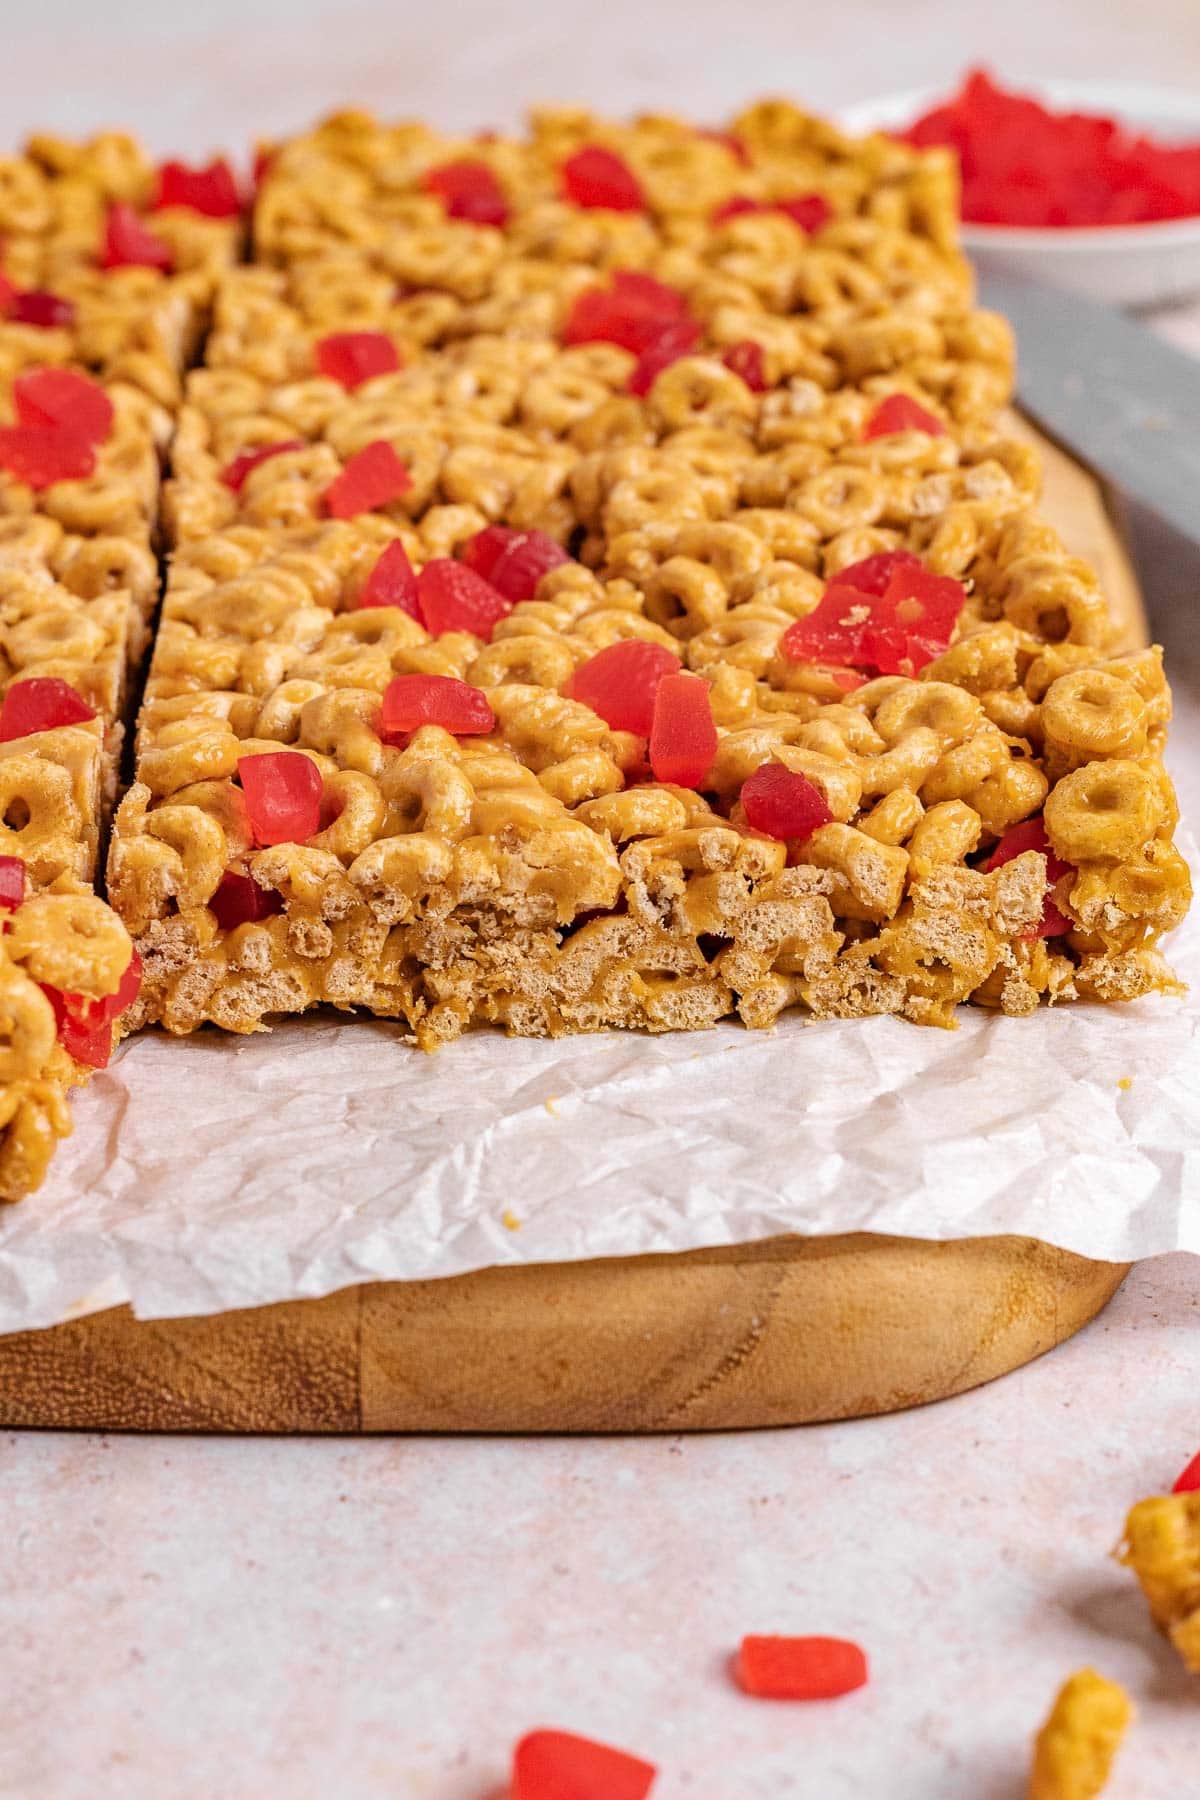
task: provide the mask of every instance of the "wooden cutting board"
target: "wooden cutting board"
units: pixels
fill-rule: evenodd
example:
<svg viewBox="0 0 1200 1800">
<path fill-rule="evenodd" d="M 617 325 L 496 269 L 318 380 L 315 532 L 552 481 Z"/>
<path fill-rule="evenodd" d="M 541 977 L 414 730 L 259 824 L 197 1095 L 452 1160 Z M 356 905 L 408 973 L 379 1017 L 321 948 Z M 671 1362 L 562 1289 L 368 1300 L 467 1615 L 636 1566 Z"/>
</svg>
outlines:
<svg viewBox="0 0 1200 1800">
<path fill-rule="evenodd" d="M 1028 1238 L 1003 1237 L 945 1242 L 855 1234 L 807 1239 L 788 1237 L 728 1249 L 558 1265 L 507 1266 L 445 1280 L 365 1285 L 324 1298 L 189 1319 L 137 1322 L 124 1307 L 45 1330 L 0 1337 L 0 1427 L 257 1432 L 462 1431 L 666 1431 L 780 1425 L 884 1412 L 946 1397 L 1015 1369 L 1069 1337 L 1104 1308 L 1129 1266 L 1089 1261 Z M 1132 569 L 1095 482 L 1080 466 L 1039 438 L 1046 461 L 1045 511 L 1074 551 L 1097 566 L 1128 645 L 1146 641 L 1145 621 Z"/>
</svg>

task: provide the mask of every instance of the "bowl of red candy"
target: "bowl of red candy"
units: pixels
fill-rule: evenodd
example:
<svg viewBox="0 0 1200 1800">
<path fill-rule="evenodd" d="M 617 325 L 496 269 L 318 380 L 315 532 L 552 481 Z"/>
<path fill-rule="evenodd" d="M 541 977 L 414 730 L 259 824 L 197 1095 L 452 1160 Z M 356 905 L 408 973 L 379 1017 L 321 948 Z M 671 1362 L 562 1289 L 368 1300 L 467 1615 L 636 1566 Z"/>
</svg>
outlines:
<svg viewBox="0 0 1200 1800">
<path fill-rule="evenodd" d="M 852 132 L 881 131 L 917 146 L 945 145 L 957 153 L 962 173 L 963 243 L 972 260 L 987 274 L 1027 276 L 1123 305 L 1161 305 L 1200 290 L 1200 96 L 1153 87 L 1061 81 L 1038 83 L 1034 92 L 1008 90 L 983 70 L 973 70 L 952 96 L 922 89 L 848 109 L 842 122 Z"/>
</svg>

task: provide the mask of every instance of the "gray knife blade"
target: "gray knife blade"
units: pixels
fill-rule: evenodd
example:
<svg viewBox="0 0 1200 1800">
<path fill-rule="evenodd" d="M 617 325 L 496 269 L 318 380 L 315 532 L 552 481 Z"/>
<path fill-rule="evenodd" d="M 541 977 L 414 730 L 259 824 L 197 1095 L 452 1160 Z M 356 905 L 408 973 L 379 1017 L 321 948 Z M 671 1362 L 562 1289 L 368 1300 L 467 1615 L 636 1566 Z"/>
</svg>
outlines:
<svg viewBox="0 0 1200 1800">
<path fill-rule="evenodd" d="M 1041 427 L 1133 500 L 1141 503 L 1194 542 L 1200 542 L 1200 364 L 1127 317 L 1084 296 L 1026 281 L 986 277 L 980 280 L 980 303 L 1005 315 L 1014 327 L 1018 349 L 1017 393 L 1021 406 Z"/>
</svg>

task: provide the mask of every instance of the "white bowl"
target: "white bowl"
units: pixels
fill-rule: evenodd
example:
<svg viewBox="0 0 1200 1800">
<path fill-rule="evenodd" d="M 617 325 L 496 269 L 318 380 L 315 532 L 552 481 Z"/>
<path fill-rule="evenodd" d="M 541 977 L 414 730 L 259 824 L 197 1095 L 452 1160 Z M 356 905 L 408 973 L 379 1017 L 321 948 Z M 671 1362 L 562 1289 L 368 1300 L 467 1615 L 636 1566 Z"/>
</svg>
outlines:
<svg viewBox="0 0 1200 1800">
<path fill-rule="evenodd" d="M 981 272 L 997 276 L 1021 276 L 1086 294 L 1122 306 L 1158 306 L 1200 291 L 1200 216 L 1178 220 L 1103 227 L 1015 227 L 963 224 L 963 246 Z M 1147 130 L 1168 140 L 1200 139 L 1200 95 L 1149 86 L 1047 80 L 1013 85 L 1052 106 L 1104 114 L 1136 129 Z M 852 133 L 897 129 L 909 124 L 948 93 L 948 87 L 902 92 L 844 110 L 839 121 Z"/>
</svg>

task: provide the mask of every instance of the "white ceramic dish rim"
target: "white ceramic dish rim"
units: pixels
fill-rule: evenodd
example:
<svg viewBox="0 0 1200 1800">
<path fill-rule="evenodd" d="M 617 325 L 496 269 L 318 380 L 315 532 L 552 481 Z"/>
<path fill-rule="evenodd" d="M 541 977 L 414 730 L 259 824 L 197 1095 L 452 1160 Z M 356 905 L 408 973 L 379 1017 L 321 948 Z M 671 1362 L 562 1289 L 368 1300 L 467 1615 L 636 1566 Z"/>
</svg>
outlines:
<svg viewBox="0 0 1200 1800">
<path fill-rule="evenodd" d="M 1043 100 L 1048 105 L 1109 114 L 1131 127 L 1169 136 L 1176 132 L 1200 137 L 1200 94 L 1152 85 L 1080 82 L 1067 79 L 1017 80 L 1003 84 Z M 962 222 L 961 233 L 964 244 L 1016 252 L 1045 250 L 1051 246 L 1079 252 L 1139 247 L 1168 249 L 1177 245 L 1193 245 L 1200 237 L 1200 213 L 1179 219 L 1107 226 L 1069 227 L 1016 227 Z M 854 134 L 906 124 L 957 89 L 958 82 L 899 91 L 841 109 L 839 123 Z"/>
</svg>

